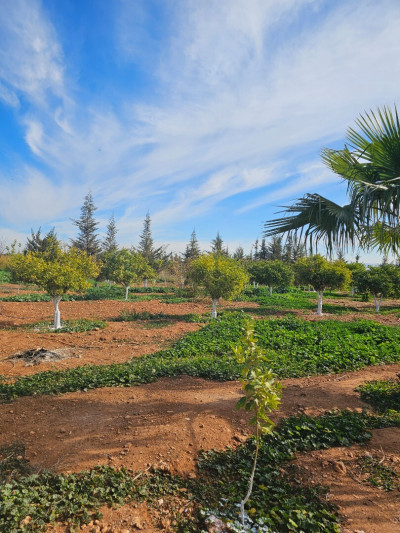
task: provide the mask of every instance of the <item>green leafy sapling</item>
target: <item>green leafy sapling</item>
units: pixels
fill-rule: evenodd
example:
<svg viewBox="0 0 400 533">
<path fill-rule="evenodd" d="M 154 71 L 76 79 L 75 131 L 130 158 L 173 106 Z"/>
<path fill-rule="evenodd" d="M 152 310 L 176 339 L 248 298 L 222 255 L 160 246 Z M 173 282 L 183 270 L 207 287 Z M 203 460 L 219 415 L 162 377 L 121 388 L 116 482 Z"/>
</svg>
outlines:
<svg viewBox="0 0 400 533">
<path fill-rule="evenodd" d="M 266 367 L 267 358 L 266 352 L 258 346 L 258 339 L 255 332 L 254 321 L 248 320 L 245 325 L 243 334 L 238 345 L 233 350 L 238 363 L 242 365 L 241 380 L 245 394 L 236 404 L 236 409 L 242 408 L 253 413 L 250 424 L 255 426 L 255 433 L 256 447 L 252 470 L 250 475 L 248 491 L 245 497 L 241 502 L 241 521 L 244 528 L 245 514 L 244 508 L 252 493 L 261 437 L 272 432 L 275 424 L 267 415 L 280 406 L 282 385 L 275 380 L 275 375 L 272 370 Z"/>
</svg>

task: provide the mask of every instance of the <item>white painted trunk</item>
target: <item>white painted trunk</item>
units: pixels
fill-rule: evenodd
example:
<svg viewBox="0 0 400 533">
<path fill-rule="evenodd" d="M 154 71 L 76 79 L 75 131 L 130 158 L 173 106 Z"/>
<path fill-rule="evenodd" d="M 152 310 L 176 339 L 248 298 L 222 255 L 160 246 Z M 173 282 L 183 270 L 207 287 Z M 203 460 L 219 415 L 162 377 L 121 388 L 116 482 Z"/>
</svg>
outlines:
<svg viewBox="0 0 400 533">
<path fill-rule="evenodd" d="M 128 300 L 129 286 L 126 286 L 125 289 L 125 300 Z"/>
<path fill-rule="evenodd" d="M 217 318 L 217 307 L 218 299 L 213 299 L 212 302 L 212 309 L 211 318 Z"/>
<path fill-rule="evenodd" d="M 269 291 L 271 297 L 273 292 L 273 287 L 271 286 L 269 286 Z"/>
<path fill-rule="evenodd" d="M 354 296 L 354 286 L 352 286 L 351 289 L 350 295 L 353 296 Z"/>
<path fill-rule="evenodd" d="M 57 296 L 52 298 L 52 300 L 54 308 L 54 330 L 60 329 L 61 327 L 60 313 L 59 308 L 59 304 L 61 300 L 61 296 Z"/>
<path fill-rule="evenodd" d="M 323 292 L 321 291 L 322 292 L 317 292 L 318 298 L 317 311 L 317 315 L 322 315 L 322 306 Z"/>
<path fill-rule="evenodd" d="M 144 281 L 144 287 L 147 288 L 148 286 L 148 281 L 147 277 Z"/>
<path fill-rule="evenodd" d="M 374 295 L 375 308 L 375 312 L 379 313 L 381 305 L 382 301 L 382 295 L 379 299 L 378 297 Z"/>
<path fill-rule="evenodd" d="M 110 279 L 108 282 L 109 288 L 111 288 L 112 283 Z"/>
</svg>

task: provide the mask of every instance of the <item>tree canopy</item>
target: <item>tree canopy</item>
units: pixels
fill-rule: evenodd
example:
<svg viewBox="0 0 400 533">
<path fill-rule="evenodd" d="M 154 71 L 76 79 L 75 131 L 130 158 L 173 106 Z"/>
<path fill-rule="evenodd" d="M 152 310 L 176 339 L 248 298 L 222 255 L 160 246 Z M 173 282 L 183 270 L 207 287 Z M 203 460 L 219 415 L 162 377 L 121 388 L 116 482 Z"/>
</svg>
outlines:
<svg viewBox="0 0 400 533">
<path fill-rule="evenodd" d="M 73 248 L 67 251 L 63 251 L 58 247 L 55 253 L 54 249 L 42 253 L 38 252 L 29 252 L 25 254 L 16 254 L 10 258 L 10 268 L 14 276 L 17 280 L 29 283 L 33 283 L 37 285 L 48 293 L 52 299 L 55 311 L 54 318 L 54 329 L 60 328 L 60 316 L 58 305 L 63 295 L 69 291 L 81 291 L 87 289 L 90 285 L 88 279 L 96 277 L 100 271 L 99 266 L 95 260 L 84 252 Z"/>
<path fill-rule="evenodd" d="M 217 316 L 216 308 L 219 298 L 230 299 L 242 292 L 248 280 L 248 275 L 240 265 L 233 259 L 220 254 L 215 254 L 211 253 L 202 255 L 191 263 L 189 274 L 190 278 L 196 286 L 202 286 L 211 298 L 213 307 L 212 314 L 213 319 Z"/>
<path fill-rule="evenodd" d="M 318 301 L 317 314 L 322 314 L 322 299 L 323 293 L 326 288 L 335 289 L 343 288 L 350 283 L 351 277 L 351 273 L 344 263 L 340 261 L 331 262 L 317 254 L 306 258 L 300 258 L 294 266 L 296 276 L 300 283 L 311 285 L 318 294 Z"/>
<path fill-rule="evenodd" d="M 109 278 L 125 287 L 125 299 L 128 299 L 128 294 L 129 288 L 133 283 L 147 279 L 151 279 L 155 277 L 155 272 L 150 266 L 146 258 L 139 252 L 138 252 L 124 248 L 115 252 L 115 253 L 106 255 L 106 268 Z"/>
</svg>

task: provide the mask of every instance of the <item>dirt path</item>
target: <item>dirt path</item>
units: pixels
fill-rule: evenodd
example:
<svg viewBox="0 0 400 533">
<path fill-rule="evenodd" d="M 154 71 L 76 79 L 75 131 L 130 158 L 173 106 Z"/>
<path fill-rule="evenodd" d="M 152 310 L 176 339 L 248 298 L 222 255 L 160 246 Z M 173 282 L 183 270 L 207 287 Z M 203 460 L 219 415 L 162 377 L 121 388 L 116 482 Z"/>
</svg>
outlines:
<svg viewBox="0 0 400 533">
<path fill-rule="evenodd" d="M 108 464 L 116 467 L 125 466 L 134 470 L 144 469 L 151 465 L 161 465 L 170 471 L 186 475 L 195 473 L 195 457 L 200 449 L 221 448 L 241 442 L 251 433 L 245 415 L 235 410 L 235 403 L 241 395 L 240 384 L 236 382 L 217 383 L 188 377 L 179 377 L 137 387 L 100 389 L 55 396 L 21 398 L 12 403 L 0 405 L 0 445 L 22 440 L 26 445 L 28 458 L 36 469 L 46 468 L 59 472 L 79 471 L 100 464 Z M 400 522 L 396 522 L 399 512 L 399 493 L 386 493 L 368 485 L 362 485 L 332 468 L 325 470 L 321 465 L 326 461 L 347 460 L 348 449 L 339 448 L 305 455 L 298 463 L 312 470 L 314 480 L 331 486 L 331 499 L 339 505 L 341 513 L 348 517 L 349 532 L 359 529 L 367 533 L 400 531 Z M 318 376 L 310 378 L 284 380 L 283 405 L 276 418 L 300 412 L 316 415 L 328 409 L 362 408 L 363 404 L 353 389 L 365 380 L 394 377 L 400 370 L 400 363 L 332 376 Z M 374 453 L 383 446 L 386 453 L 399 457 L 400 432 L 397 428 L 374 431 L 376 437 L 362 452 L 369 449 Z M 115 523 L 112 512 L 107 510 L 108 524 Z M 132 508 L 125 516 L 135 517 L 138 511 Z M 385 516 L 385 529 L 378 529 Z M 150 518 L 144 519 L 141 513 L 143 521 L 150 524 Z M 368 503 L 368 521 L 366 521 L 366 508 Z"/>
<path fill-rule="evenodd" d="M 23 303 L 5 302 L 0 317 L 0 374 L 12 378 L 48 370 L 57 370 L 92 364 L 96 365 L 123 362 L 167 347 L 187 333 L 199 329 L 203 324 L 185 322 L 178 318 L 193 313 L 199 314 L 211 312 L 209 302 L 204 301 L 175 304 L 163 304 L 158 301 L 136 302 L 106 301 L 61 302 L 60 306 L 63 320 L 83 318 L 108 320 L 107 327 L 103 330 L 80 333 L 38 333 L 24 329 L 21 325 L 52 319 L 52 305 L 48 302 Z M 48 350 L 63 348 L 70 348 L 70 358 L 54 363 L 50 362 L 35 366 L 26 366 L 23 361 L 8 360 L 16 352 L 44 347 Z M 151 327 L 158 325 L 150 321 L 115 322 L 121 311 L 159 313 L 169 314 L 178 317 L 159 327 Z M 240 307 L 239 302 L 224 302 L 224 308 L 233 309 Z M 17 327 L 17 329 L 6 329 L 11 327 Z"/>
</svg>

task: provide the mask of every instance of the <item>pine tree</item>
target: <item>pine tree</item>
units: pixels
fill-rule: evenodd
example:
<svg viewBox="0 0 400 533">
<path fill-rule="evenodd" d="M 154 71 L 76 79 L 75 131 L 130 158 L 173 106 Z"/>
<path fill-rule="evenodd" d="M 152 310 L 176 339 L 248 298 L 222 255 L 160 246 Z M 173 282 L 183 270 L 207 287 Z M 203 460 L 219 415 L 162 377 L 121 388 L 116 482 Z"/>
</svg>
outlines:
<svg viewBox="0 0 400 533">
<path fill-rule="evenodd" d="M 239 261 L 244 259 L 244 252 L 243 247 L 239 246 L 240 247 L 237 247 L 233 255 L 233 257 L 234 259 Z"/>
<path fill-rule="evenodd" d="M 275 237 L 277 236 L 273 237 L 270 243 L 268 243 L 268 259 L 273 260 L 282 260 L 283 255 L 282 238 L 283 237 Z"/>
<path fill-rule="evenodd" d="M 78 249 L 86 252 L 90 256 L 96 256 L 100 253 L 101 249 L 98 236 L 96 234 L 98 224 L 95 220 L 93 215 L 97 209 L 94 205 L 91 191 L 85 197 L 83 206 L 81 208 L 81 215 L 79 219 L 73 220 L 73 224 L 78 227 L 79 231 L 77 238 L 72 241 L 72 245 Z"/>
<path fill-rule="evenodd" d="M 154 245 L 151 229 L 151 220 L 149 212 L 147 212 L 144 222 L 143 230 L 140 236 L 140 240 L 139 244 L 138 249 L 141 253 L 149 262 L 152 257 Z"/>
<path fill-rule="evenodd" d="M 60 244 L 58 240 L 55 232 L 55 228 L 53 228 L 43 237 L 41 237 L 41 228 L 40 226 L 36 233 L 31 228 L 31 238 L 28 237 L 24 252 L 24 253 L 33 252 L 37 253 L 37 252 L 41 253 L 55 251 L 53 250 L 58 249 Z"/>
<path fill-rule="evenodd" d="M 257 238 L 254 245 L 254 254 L 253 256 L 254 260 L 259 260 L 259 242 Z"/>
<path fill-rule="evenodd" d="M 190 240 L 187 246 L 185 251 L 184 256 L 185 261 L 190 261 L 198 258 L 201 252 L 200 249 L 195 231 L 195 229 L 193 229 Z"/>
<path fill-rule="evenodd" d="M 223 249 L 223 240 L 221 237 L 219 231 L 216 236 L 216 238 L 211 241 L 211 253 L 218 255 L 224 255 L 228 257 L 229 253 L 227 248 Z"/>
<path fill-rule="evenodd" d="M 116 227 L 115 221 L 114 214 L 112 214 L 109 220 L 107 227 L 106 237 L 104 239 L 102 244 L 102 248 L 103 252 L 108 253 L 113 253 L 117 251 L 118 247 L 116 239 L 116 235 L 118 231 Z"/>
<path fill-rule="evenodd" d="M 151 228 L 151 220 L 149 212 L 148 212 L 145 217 L 143 230 L 140 236 L 140 241 L 137 249 L 148 262 L 151 268 L 158 272 L 165 266 L 169 258 L 169 254 L 166 253 L 166 246 L 161 246 L 155 249 Z M 145 280 L 145 286 L 147 286 L 147 280 Z"/>
<path fill-rule="evenodd" d="M 259 255 L 259 259 L 264 260 L 266 260 L 268 257 L 268 251 L 265 238 L 263 238 L 261 242 L 260 250 Z"/>
</svg>

